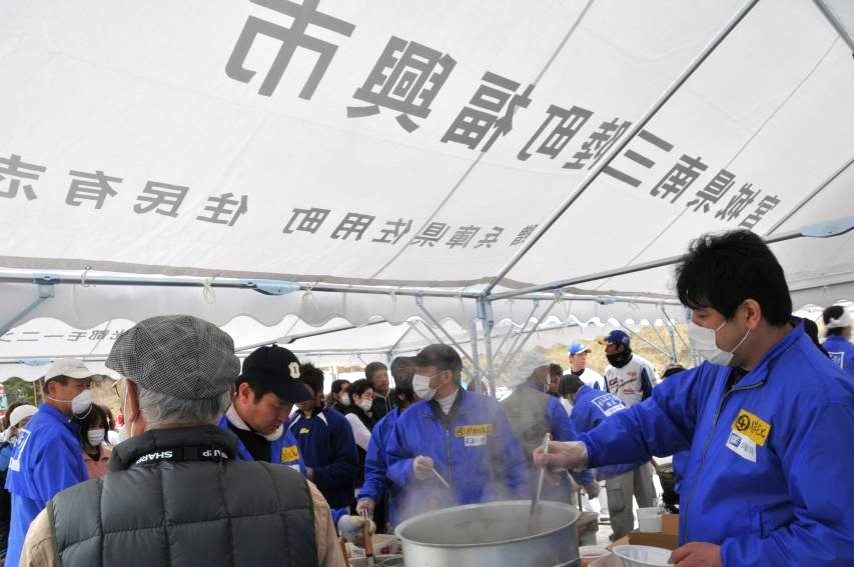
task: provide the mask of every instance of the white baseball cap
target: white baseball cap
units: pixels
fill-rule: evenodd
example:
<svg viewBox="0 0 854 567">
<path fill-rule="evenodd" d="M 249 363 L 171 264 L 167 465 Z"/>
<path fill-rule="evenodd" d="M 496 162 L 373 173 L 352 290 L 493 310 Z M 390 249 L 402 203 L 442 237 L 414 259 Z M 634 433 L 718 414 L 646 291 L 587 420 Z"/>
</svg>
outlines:
<svg viewBox="0 0 854 567">
<path fill-rule="evenodd" d="M 85 365 L 82 360 L 75 358 L 59 358 L 49 365 L 45 373 L 44 379 L 47 381 L 62 376 L 76 379 L 99 378 L 99 376 Z"/>
<path fill-rule="evenodd" d="M 32 405 L 25 404 L 17 407 L 12 411 L 9 417 L 9 424 L 10 428 L 19 424 L 22 420 L 33 416 L 36 412 L 38 408 Z"/>
</svg>

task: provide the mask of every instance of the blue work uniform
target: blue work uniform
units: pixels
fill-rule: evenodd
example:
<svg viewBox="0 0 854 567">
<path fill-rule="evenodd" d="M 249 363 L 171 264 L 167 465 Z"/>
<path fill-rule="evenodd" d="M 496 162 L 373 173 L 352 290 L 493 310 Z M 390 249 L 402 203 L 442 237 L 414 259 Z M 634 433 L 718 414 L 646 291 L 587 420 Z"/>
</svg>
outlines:
<svg viewBox="0 0 854 567">
<path fill-rule="evenodd" d="M 78 483 L 88 480 L 88 473 L 82 458 L 82 449 L 77 434 L 77 426 L 69 421 L 62 413 L 50 405 L 42 404 L 27 425 L 19 433 L 14 455 L 10 461 L 5 488 L 12 494 L 12 514 L 6 565 L 17 567 L 27 531 L 31 522 L 45 507 L 48 501 L 59 492 Z"/>
<path fill-rule="evenodd" d="M 386 447 L 388 459 L 388 477 L 400 490 L 398 522 L 436 507 L 480 503 L 498 499 L 530 499 L 527 460 L 501 405 L 491 397 L 466 392 L 460 389 L 448 415 L 444 414 L 435 400 L 418 402 L 398 417 Z M 435 469 L 451 485 L 449 490 L 435 478 L 420 480 L 416 478 L 413 469 L 413 462 L 416 456 L 431 457 Z"/>
<path fill-rule="evenodd" d="M 307 475 L 304 462 L 299 452 L 298 443 L 291 431 L 286 427 L 283 433 L 277 440 L 270 442 L 270 463 L 278 464 L 282 464 L 300 472 L 303 476 Z M 236 460 L 253 461 L 254 459 L 245 445 L 238 436 L 237 447 Z M 221 429 L 232 431 L 226 416 L 224 415 L 218 424 Z"/>
<path fill-rule="evenodd" d="M 297 441 L 300 453 L 307 467 L 313 469 L 312 480 L 333 509 L 348 507 L 353 502 L 356 477 L 358 473 L 358 459 L 355 441 L 350 424 L 344 416 L 332 409 L 315 410 L 310 418 L 304 417 L 301 413 L 296 415 L 289 426 Z"/>
<path fill-rule="evenodd" d="M 592 430 L 607 418 L 620 411 L 627 409 L 624 403 L 614 395 L 585 385 L 578 390 L 572 412 L 570 416 L 573 425 L 578 432 L 586 432 Z M 597 476 L 601 479 L 605 479 L 628 472 L 644 464 L 645 460 L 637 463 L 605 466 L 597 469 Z"/>
<path fill-rule="evenodd" d="M 828 354 L 832 361 L 845 371 L 850 378 L 854 378 L 854 346 L 842 336 L 832 335 L 827 337 L 822 345 L 828 352 Z"/>
<path fill-rule="evenodd" d="M 721 557 L 725 566 L 782 565 L 854 565 L 854 481 L 854 454 L 847 445 L 854 436 L 854 383 L 818 349 L 804 331 L 802 322 L 766 353 L 757 365 L 729 387 L 728 383 L 740 370 L 705 363 L 687 375 L 666 382 L 654 389 L 651 398 L 609 418 L 596 429 L 579 437 L 586 445 L 592 466 L 666 455 L 690 448 L 680 500 L 680 542 L 708 542 L 721 545 Z"/>
<path fill-rule="evenodd" d="M 379 503 L 388 491 L 390 504 L 389 509 L 389 523 L 394 527 L 398 522 L 398 507 L 399 487 L 388 480 L 388 461 L 386 449 L 386 445 L 400 414 L 399 408 L 394 408 L 374 426 L 366 455 L 365 464 L 364 482 L 358 494 L 358 498 L 371 498 L 375 503 Z"/>
</svg>

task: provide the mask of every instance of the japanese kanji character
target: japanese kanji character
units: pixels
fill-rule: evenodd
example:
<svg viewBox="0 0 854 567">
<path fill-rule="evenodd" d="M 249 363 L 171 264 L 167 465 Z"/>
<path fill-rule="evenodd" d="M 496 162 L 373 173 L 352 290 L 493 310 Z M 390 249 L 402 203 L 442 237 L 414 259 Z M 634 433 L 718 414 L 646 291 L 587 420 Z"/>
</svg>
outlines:
<svg viewBox="0 0 854 567">
<path fill-rule="evenodd" d="M 289 234 L 298 231 L 308 232 L 312 234 L 316 233 L 328 216 L 331 211 L 327 209 L 314 208 L 308 209 L 294 208 L 292 211 L 292 217 L 284 228 L 283 233 Z M 296 227 L 292 226 L 299 221 Z"/>
<path fill-rule="evenodd" d="M 451 249 L 458 247 L 466 248 L 476 234 L 480 231 L 481 227 L 471 225 L 459 227 L 456 231 L 445 244 L 447 246 Z"/>
<path fill-rule="evenodd" d="M 95 209 L 101 209 L 107 196 L 113 197 L 118 193 L 112 188 L 111 183 L 122 183 L 122 178 L 106 176 L 103 171 L 98 170 L 94 173 L 88 173 L 71 170 L 69 174 L 83 179 L 73 179 L 70 186 L 65 203 L 72 206 L 80 206 L 83 200 L 91 200 L 96 202 Z"/>
<path fill-rule="evenodd" d="M 351 234 L 355 234 L 357 241 L 361 239 L 365 231 L 371 224 L 375 218 L 374 216 L 357 213 L 347 213 L 345 217 L 331 234 L 331 238 L 336 239 L 341 239 L 346 240 Z"/>
<path fill-rule="evenodd" d="M 498 239 L 503 232 L 505 228 L 494 226 L 491 231 L 487 232 L 482 239 L 478 241 L 474 248 L 479 248 L 482 246 L 489 248 L 491 248 L 493 244 L 497 244 Z"/>
<path fill-rule="evenodd" d="M 12 154 L 9 159 L 0 157 L 0 181 L 8 180 L 8 187 L 4 190 L 0 190 L 0 197 L 9 198 L 15 198 L 20 188 L 22 189 L 27 200 L 33 200 L 37 198 L 34 189 L 30 183 L 22 185 L 22 180 L 38 180 L 41 173 L 46 172 L 46 167 L 23 162 L 20 155 Z"/>
<path fill-rule="evenodd" d="M 567 109 L 554 105 L 550 105 L 547 111 L 547 117 L 519 153 L 516 158 L 525 162 L 532 154 L 528 151 L 546 130 L 550 128 L 549 132 L 540 143 L 534 153 L 546 155 L 551 159 L 555 159 L 568 143 L 578 132 L 592 115 L 592 111 L 576 106 Z M 556 118 L 557 124 L 551 124 Z"/>
<path fill-rule="evenodd" d="M 380 107 L 385 107 L 400 113 L 396 118 L 401 127 L 410 133 L 419 127 L 409 116 L 425 119 L 431 111 L 429 107 L 446 81 L 457 62 L 452 57 L 415 42 L 408 42 L 400 38 L 392 36 L 379 59 L 362 87 L 358 88 L 353 95 L 355 99 L 369 103 L 368 107 L 358 107 L 348 106 L 347 114 L 350 118 L 374 115 L 380 113 Z"/>
<path fill-rule="evenodd" d="M 640 180 L 614 167 L 613 162 L 602 169 L 602 173 L 608 175 L 633 187 L 637 187 L 641 184 Z M 672 150 L 673 145 L 645 130 L 641 130 L 636 138 L 645 141 L 668 153 Z M 655 161 L 633 149 L 627 149 L 621 156 L 647 169 L 651 169 L 655 165 Z"/>
<path fill-rule="evenodd" d="M 257 35 L 268 36 L 281 42 L 278 52 L 259 90 L 259 94 L 271 97 L 298 47 L 318 53 L 319 58 L 301 91 L 299 97 L 307 100 L 311 98 L 330 64 L 338 48 L 336 45 L 306 34 L 307 27 L 312 24 L 345 36 L 350 37 L 355 29 L 354 25 L 324 13 L 317 11 L 320 0 L 303 0 L 302 4 L 289 0 L 251 0 L 252 2 L 293 18 L 292 27 L 285 27 L 253 16 L 249 16 L 225 67 L 226 75 L 235 80 L 248 83 L 257 72 L 242 67 Z"/>
<path fill-rule="evenodd" d="M 755 210 L 742 221 L 739 226 L 745 228 L 752 230 L 763 217 L 780 203 L 778 196 L 774 195 L 775 196 L 765 195 L 757 206 Z"/>
<path fill-rule="evenodd" d="M 602 122 L 597 130 L 592 133 L 582 145 L 580 151 L 575 153 L 571 161 L 566 162 L 563 167 L 569 169 L 582 169 L 592 157 L 587 169 L 592 168 L 619 139 L 628 129 L 632 123 L 628 121 L 624 121 L 620 123 L 619 118 L 616 118 L 609 122 Z"/>
<path fill-rule="evenodd" d="M 90 332 L 89 339 L 92 340 L 102 340 L 106 338 L 108 334 L 108 330 L 95 329 Z"/>
<path fill-rule="evenodd" d="M 725 169 L 721 169 L 709 183 L 695 194 L 695 198 L 687 203 L 685 208 L 694 206 L 694 212 L 698 212 L 701 207 L 704 214 L 709 212 L 710 208 L 710 204 L 716 204 L 729 190 L 734 184 L 735 175 Z"/>
<path fill-rule="evenodd" d="M 229 192 L 218 196 L 211 196 L 207 199 L 209 204 L 203 209 L 210 212 L 210 216 L 197 216 L 196 219 L 207 222 L 219 224 L 224 224 L 230 227 L 234 225 L 240 216 L 244 215 L 248 210 L 248 197 L 245 195 L 241 196 L 239 201 L 235 199 L 233 194 Z"/>
<path fill-rule="evenodd" d="M 508 134 L 512 129 L 512 118 L 517 107 L 526 108 L 531 103 L 530 95 L 535 85 L 528 85 L 521 95 L 515 94 L 521 84 L 487 71 L 482 78 L 481 84 L 467 106 L 463 108 L 441 140 L 443 143 L 452 142 L 463 144 L 474 150 L 486 136 L 494 129 L 490 138 L 480 151 L 485 153 L 499 137 Z"/>
<path fill-rule="evenodd" d="M 448 231 L 450 227 L 446 223 L 432 222 L 410 241 L 410 245 L 416 245 L 423 247 L 425 244 L 429 247 L 433 247 L 435 243 L 439 242 Z"/>
<path fill-rule="evenodd" d="M 401 218 L 395 221 L 386 221 L 386 228 L 379 229 L 383 237 L 372 239 L 372 242 L 386 243 L 391 244 L 397 244 L 401 238 L 411 230 L 412 220 L 406 220 Z"/>
<path fill-rule="evenodd" d="M 755 197 L 759 194 L 760 190 L 752 190 L 752 183 L 745 183 L 739 190 L 738 194 L 733 196 L 725 207 L 716 212 L 715 218 L 730 221 L 738 218 L 746 207 L 754 201 Z"/>
<path fill-rule="evenodd" d="M 701 157 L 693 158 L 683 153 L 680 159 L 649 193 L 653 196 L 657 196 L 661 195 L 661 199 L 667 199 L 672 193 L 671 203 L 675 203 L 679 198 L 693 183 L 708 166 L 701 161 Z"/>
<path fill-rule="evenodd" d="M 87 333 L 84 331 L 71 331 L 68 336 L 66 340 L 68 342 L 76 342 L 86 337 Z"/>
<path fill-rule="evenodd" d="M 516 246 L 523 243 L 530 235 L 534 233 L 538 226 L 536 223 L 532 225 L 528 225 L 523 228 L 511 242 L 508 246 Z"/>
<path fill-rule="evenodd" d="M 177 217 L 177 212 L 187 193 L 190 187 L 169 184 L 152 181 L 148 181 L 142 193 L 137 198 L 138 203 L 134 205 L 133 209 L 135 213 L 142 214 L 147 213 L 153 210 L 158 214 L 173 217 Z"/>
<path fill-rule="evenodd" d="M 108 340 L 113 341 L 117 340 L 120 335 L 125 332 L 125 329 L 119 329 L 121 330 L 116 330 L 112 331 L 110 335 Z"/>
<path fill-rule="evenodd" d="M 45 333 L 44 338 L 63 338 L 66 336 L 63 334 L 46 334 Z"/>
</svg>

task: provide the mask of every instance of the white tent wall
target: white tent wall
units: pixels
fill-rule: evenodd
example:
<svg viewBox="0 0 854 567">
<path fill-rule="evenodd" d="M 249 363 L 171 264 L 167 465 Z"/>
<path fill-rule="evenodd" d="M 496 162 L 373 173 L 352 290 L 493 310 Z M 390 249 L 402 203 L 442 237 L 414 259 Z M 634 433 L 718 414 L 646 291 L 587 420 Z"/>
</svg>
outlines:
<svg viewBox="0 0 854 567">
<path fill-rule="evenodd" d="M 118 0 L 93 8 L 55 1 L 0 4 L 0 68 L 5 76 L 26 78 L 0 93 L 0 107 L 10 109 L 0 146 L 0 220 L 10 229 L 0 246 L 0 321 L 19 333 L 47 317 L 87 331 L 160 314 L 189 313 L 233 329 L 238 346 L 352 323 L 360 328 L 297 341 L 294 347 L 334 360 L 332 349 L 370 353 L 393 345 L 413 316 L 452 327 L 464 337 L 476 319 L 481 354 L 497 346 L 483 340 L 484 324 L 543 318 L 552 296 L 545 292 L 536 311 L 528 299 L 493 301 L 493 294 L 624 268 L 681 254 L 700 233 L 745 227 L 771 237 L 854 214 L 851 133 L 854 129 L 854 70 L 849 49 L 814 4 L 805 0 L 730 0 L 622 2 L 422 1 L 415 2 L 322 0 L 314 12 L 252 2 L 227 3 Z M 671 266 L 580 283 L 564 291 L 589 297 L 555 304 L 552 313 L 562 320 L 650 319 L 685 316 L 673 303 Z M 854 297 L 854 236 L 802 238 L 773 245 L 788 275 L 796 306 Z M 57 356 L 60 346 L 0 343 L 10 360 L 22 354 Z M 300 47 L 289 57 L 285 46 L 301 17 L 319 52 Z M 40 272 L 69 280 L 38 287 Z M 262 295 L 245 284 L 251 280 L 282 295 Z M 73 345 L 94 356 L 108 345 Z"/>
</svg>

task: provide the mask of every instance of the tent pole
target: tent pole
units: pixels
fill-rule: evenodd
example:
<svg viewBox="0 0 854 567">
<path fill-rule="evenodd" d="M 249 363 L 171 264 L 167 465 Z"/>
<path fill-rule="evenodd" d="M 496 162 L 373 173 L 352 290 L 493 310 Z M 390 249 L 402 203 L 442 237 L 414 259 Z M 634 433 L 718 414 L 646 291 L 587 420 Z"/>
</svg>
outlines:
<svg viewBox="0 0 854 567">
<path fill-rule="evenodd" d="M 29 305 L 0 327 L 0 337 L 6 334 L 17 322 L 21 320 L 43 303 L 48 299 L 55 296 L 55 291 L 53 283 L 38 284 L 38 297 Z"/>
<path fill-rule="evenodd" d="M 476 367 L 475 392 L 482 395 L 482 376 L 483 372 L 480 366 L 478 347 L 477 317 L 472 319 L 469 327 L 469 331 L 471 346 L 472 357 L 478 364 Z"/>
<path fill-rule="evenodd" d="M 484 292 L 489 295 L 493 290 L 543 236 L 593 183 L 610 164 L 685 83 L 756 5 L 759 0 L 749 0 L 687 67 L 620 140 L 616 142 L 609 152 L 590 172 L 570 196 L 525 243 L 522 247 L 500 271 L 496 277 L 489 283 Z"/>
<path fill-rule="evenodd" d="M 555 292 L 554 300 L 549 304 L 541 315 L 537 318 L 537 322 L 531 330 L 531 332 L 527 334 L 515 350 L 509 351 L 502 361 L 502 363 L 497 373 L 499 375 L 503 373 L 509 365 L 522 349 L 534 333 L 544 322 L 554 307 L 561 300 L 561 292 Z"/>
<path fill-rule="evenodd" d="M 522 328 L 519 333 L 516 334 L 516 337 L 507 352 L 513 352 L 515 348 L 522 336 L 523 331 L 526 329 L 531 319 L 534 315 L 539 306 L 539 301 L 535 301 L 532 309 L 527 318 L 523 322 Z M 510 331 L 495 350 L 496 354 L 501 352 L 504 345 L 507 339 L 511 335 L 513 330 L 511 321 L 511 327 Z"/>
<path fill-rule="evenodd" d="M 492 308 L 491 303 L 486 295 L 477 300 L 477 313 L 483 330 L 486 361 L 486 374 L 489 387 L 489 395 L 496 398 L 496 378 L 494 372 L 494 354 L 492 348 L 492 334 L 494 323 Z"/>
<path fill-rule="evenodd" d="M 423 299 L 419 297 L 416 298 L 416 303 L 422 312 L 445 336 L 448 342 L 460 351 L 473 367 L 476 373 L 477 371 L 478 365 L 456 340 L 444 328 L 423 305 Z M 443 341 L 435 331 L 429 326 L 427 326 L 428 330 L 434 335 L 438 343 L 442 343 Z M 472 375 L 463 366 L 463 370 L 470 379 Z"/>
<path fill-rule="evenodd" d="M 669 358 L 671 358 L 671 354 L 667 352 L 667 351 L 656 345 L 628 327 L 623 327 L 628 333 L 639 340 L 660 353 Z"/>
</svg>

